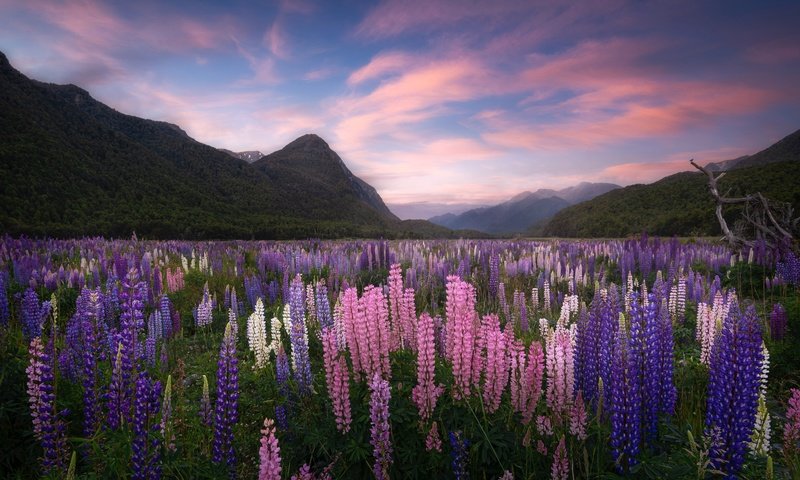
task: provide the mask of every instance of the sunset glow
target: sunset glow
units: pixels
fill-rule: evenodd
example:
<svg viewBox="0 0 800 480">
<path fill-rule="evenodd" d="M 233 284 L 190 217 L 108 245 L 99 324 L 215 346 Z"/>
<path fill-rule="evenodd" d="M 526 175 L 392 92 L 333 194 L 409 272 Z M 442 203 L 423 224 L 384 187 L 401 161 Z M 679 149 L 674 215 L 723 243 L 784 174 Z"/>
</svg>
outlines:
<svg viewBox="0 0 800 480">
<path fill-rule="evenodd" d="M 689 157 L 707 163 L 756 152 L 800 127 L 800 2 L 636 2 L 462 1 L 390 0 L 378 3 L 355 2 L 287 1 L 258 6 L 253 2 L 133 2 L 0 0 L 0 48 L 14 66 L 31 78 L 56 83 L 74 83 L 120 112 L 175 123 L 200 142 L 225 149 L 274 151 L 304 133 L 315 132 L 328 141 L 354 173 L 375 187 L 389 206 L 404 216 L 427 216 L 472 205 L 496 203 L 525 190 L 565 187 L 583 181 L 612 182 L 624 185 L 651 181 L 688 168 Z"/>
</svg>

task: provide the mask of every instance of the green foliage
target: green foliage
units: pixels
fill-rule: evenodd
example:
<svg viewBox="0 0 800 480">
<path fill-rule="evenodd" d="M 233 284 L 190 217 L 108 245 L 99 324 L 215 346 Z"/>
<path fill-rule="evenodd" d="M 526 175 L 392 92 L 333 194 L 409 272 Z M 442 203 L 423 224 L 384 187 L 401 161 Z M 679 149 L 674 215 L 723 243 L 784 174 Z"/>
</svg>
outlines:
<svg viewBox="0 0 800 480">
<path fill-rule="evenodd" d="M 701 172 L 682 172 L 646 185 L 639 184 L 612 191 L 588 201 L 561 210 L 544 226 L 534 233 L 548 236 L 593 238 L 604 237 L 624 237 L 644 232 L 654 235 L 667 236 L 703 236 L 720 235 L 720 229 L 714 213 L 715 204 L 706 187 L 706 178 Z M 771 200 L 791 202 L 796 211 L 800 206 L 800 184 L 796 180 L 800 175 L 800 162 L 792 161 L 732 170 L 719 182 L 720 190 L 731 196 L 742 194 L 760 192 Z M 725 210 L 725 217 L 731 224 L 739 215 L 739 209 L 732 207 Z"/>
</svg>

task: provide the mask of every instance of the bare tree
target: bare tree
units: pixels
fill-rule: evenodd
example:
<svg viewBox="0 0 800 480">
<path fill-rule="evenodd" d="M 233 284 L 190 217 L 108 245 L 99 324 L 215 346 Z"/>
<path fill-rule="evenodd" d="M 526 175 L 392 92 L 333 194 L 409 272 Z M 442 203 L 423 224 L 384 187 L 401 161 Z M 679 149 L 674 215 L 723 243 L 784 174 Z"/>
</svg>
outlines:
<svg viewBox="0 0 800 480">
<path fill-rule="evenodd" d="M 793 208 L 790 203 L 784 202 L 770 201 L 759 192 L 739 197 L 728 197 L 728 192 L 724 195 L 720 194 L 717 182 L 727 173 L 723 172 L 715 176 L 713 172 L 706 168 L 697 164 L 692 158 L 689 163 L 708 177 L 708 189 L 716 203 L 715 213 L 725 239 L 732 248 L 737 249 L 753 246 L 755 241 L 761 239 L 771 246 L 776 246 L 787 241 L 791 242 L 798 229 L 799 218 L 793 218 Z M 724 216 L 723 208 L 728 205 L 742 205 L 742 217 L 730 228 Z"/>
</svg>

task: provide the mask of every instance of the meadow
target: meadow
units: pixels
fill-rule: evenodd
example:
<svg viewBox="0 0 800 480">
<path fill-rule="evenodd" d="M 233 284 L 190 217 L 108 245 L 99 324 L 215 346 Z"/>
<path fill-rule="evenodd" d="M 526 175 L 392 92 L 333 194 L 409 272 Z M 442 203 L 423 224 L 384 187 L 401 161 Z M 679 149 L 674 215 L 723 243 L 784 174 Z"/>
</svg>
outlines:
<svg viewBox="0 0 800 480">
<path fill-rule="evenodd" d="M 476 240 L 227 242 L 0 238 L 0 478 L 300 478 L 454 478 L 459 479 L 688 478 L 799 479 L 800 467 L 800 261 L 790 248 L 771 250 L 762 244 L 739 254 L 714 241 L 642 237 L 619 240 Z"/>
</svg>

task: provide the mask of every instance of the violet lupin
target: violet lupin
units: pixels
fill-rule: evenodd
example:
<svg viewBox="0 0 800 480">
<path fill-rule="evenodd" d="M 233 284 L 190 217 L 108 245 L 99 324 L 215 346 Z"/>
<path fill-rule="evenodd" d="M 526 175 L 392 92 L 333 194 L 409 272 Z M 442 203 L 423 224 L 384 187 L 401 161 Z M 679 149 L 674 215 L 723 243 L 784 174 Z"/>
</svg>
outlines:
<svg viewBox="0 0 800 480">
<path fill-rule="evenodd" d="M 301 396 L 310 395 L 312 387 L 312 378 L 308 348 L 307 329 L 305 319 L 303 297 L 303 283 L 299 273 L 292 282 L 290 289 L 290 301 L 291 329 L 290 336 L 292 347 L 292 358 L 294 367 L 294 378 L 297 383 L 299 392 Z"/>
<path fill-rule="evenodd" d="M 26 369 L 27 379 L 27 391 L 29 398 L 30 413 L 32 420 L 34 436 L 38 439 L 41 439 L 41 422 L 39 419 L 39 413 L 42 408 L 42 401 L 43 395 L 42 384 L 43 370 L 49 367 L 49 356 L 45 353 L 42 341 L 40 337 L 35 337 L 30 341 L 29 352 L 29 365 Z"/>
<path fill-rule="evenodd" d="M 328 291 L 324 282 L 321 281 L 317 283 L 315 292 L 316 298 L 316 310 L 317 316 L 321 329 L 329 328 L 333 326 L 333 320 L 331 312 L 330 302 L 328 298 Z"/>
<path fill-rule="evenodd" d="M 22 330 L 25 337 L 28 340 L 42 335 L 42 313 L 43 307 L 39 301 L 38 296 L 33 288 L 29 287 L 25 293 L 22 302 L 21 317 L 22 315 Z"/>
<path fill-rule="evenodd" d="M 390 388 L 388 381 L 381 378 L 380 374 L 376 372 L 369 383 L 370 395 L 371 442 L 375 461 L 373 468 L 373 472 L 377 480 L 384 480 L 389 478 L 389 469 L 392 463 L 392 447 L 390 435 L 389 412 Z"/>
<path fill-rule="evenodd" d="M 499 256 L 494 252 L 490 255 L 489 266 L 489 291 L 490 299 L 496 299 L 498 295 L 499 279 Z"/>
<path fill-rule="evenodd" d="M 622 472 L 627 471 L 635 463 L 638 455 L 641 435 L 640 426 L 641 392 L 638 371 L 631 371 L 630 366 L 639 364 L 632 362 L 627 330 L 624 325 L 621 313 L 620 326 L 616 333 L 614 353 L 611 360 L 611 374 L 608 388 L 607 403 L 610 414 L 611 426 L 610 442 L 612 449 L 612 455 L 616 462 L 618 471 Z"/>
<path fill-rule="evenodd" d="M 221 345 L 218 363 L 217 380 L 217 399 L 215 407 L 215 414 L 214 437 L 212 455 L 212 462 L 217 463 L 226 463 L 231 478 L 235 478 L 235 452 L 233 444 L 233 426 L 238 422 L 238 399 L 239 395 L 238 376 L 238 364 L 235 341 L 233 337 L 230 324 L 228 324 Z"/>
<path fill-rule="evenodd" d="M 124 347 L 121 341 L 117 345 L 116 355 L 114 357 L 110 384 L 105 395 L 108 413 L 107 422 L 109 428 L 113 430 L 119 429 L 125 420 L 125 399 L 123 369 L 123 354 Z"/>
<path fill-rule="evenodd" d="M 120 318 L 121 339 L 122 345 L 120 392 L 120 412 L 124 421 L 130 421 L 132 395 L 133 397 L 133 376 L 139 333 L 144 324 L 142 296 L 144 283 L 139 281 L 137 269 L 131 269 L 126 276 L 120 296 L 122 311 Z"/>
<path fill-rule="evenodd" d="M 449 432 L 449 438 L 451 449 L 451 463 L 456 480 L 465 480 L 469 478 L 469 474 L 467 470 L 469 457 L 468 447 L 470 443 L 468 439 L 464 438 L 463 432 L 459 431 Z"/>
<path fill-rule="evenodd" d="M 762 351 L 761 324 L 753 306 L 748 307 L 743 315 L 735 301 L 730 309 L 711 353 L 707 401 L 706 430 L 715 440 L 710 447 L 709 457 L 714 468 L 724 471 L 729 476 L 735 476 L 743 466 L 748 444 L 754 428 L 758 403 L 760 372 L 763 355 Z"/>
<path fill-rule="evenodd" d="M 775 303 L 772 311 L 769 316 L 769 331 L 771 339 L 775 341 L 779 341 L 785 338 L 788 319 L 787 313 L 784 307 L 779 303 Z"/>
<path fill-rule="evenodd" d="M 53 471 L 63 469 L 65 462 L 66 448 L 65 425 L 62 418 L 64 412 L 56 412 L 56 406 L 54 388 L 55 380 L 51 363 L 51 357 L 44 347 L 40 338 L 36 337 L 31 341 L 30 350 L 30 364 L 26 371 L 28 376 L 28 392 L 35 433 L 43 448 L 42 471 L 45 475 Z"/>
<path fill-rule="evenodd" d="M 289 386 L 290 369 L 287 355 L 283 347 L 279 346 L 276 356 L 276 381 L 279 393 L 282 397 L 275 409 L 276 421 L 282 430 L 288 429 L 288 418 L 287 409 L 291 401 L 291 392 Z"/>
<path fill-rule="evenodd" d="M 7 288 L 8 284 L 8 274 L 4 271 L 0 271 L 0 326 L 7 326 L 10 318 L 10 314 L 8 296 Z"/>
<path fill-rule="evenodd" d="M 161 442 L 158 434 L 160 426 L 157 416 L 160 409 L 160 395 L 161 385 L 159 381 L 152 381 L 145 371 L 141 371 L 137 379 L 135 391 L 136 395 L 133 421 L 132 464 L 132 480 L 158 480 L 161 476 L 160 453 Z"/>
<path fill-rule="evenodd" d="M 83 399 L 84 407 L 84 433 L 87 437 L 91 437 L 98 428 L 100 424 L 100 409 L 98 403 L 97 378 L 98 371 L 97 360 L 98 362 L 97 353 L 99 341 L 96 337 L 96 325 L 103 321 L 98 314 L 101 304 L 99 303 L 100 297 L 99 289 L 98 291 L 90 293 L 90 298 L 94 300 L 93 304 L 95 315 L 89 317 L 84 333 L 83 364 L 83 376 L 82 380 L 84 389 L 84 395 Z"/>
</svg>

